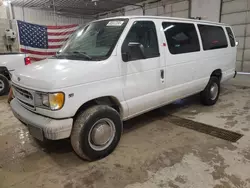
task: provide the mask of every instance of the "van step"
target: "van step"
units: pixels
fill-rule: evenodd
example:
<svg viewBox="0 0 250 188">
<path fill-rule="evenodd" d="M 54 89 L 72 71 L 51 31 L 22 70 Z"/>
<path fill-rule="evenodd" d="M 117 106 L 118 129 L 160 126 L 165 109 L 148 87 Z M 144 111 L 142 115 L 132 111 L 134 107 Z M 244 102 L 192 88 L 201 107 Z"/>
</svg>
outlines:
<svg viewBox="0 0 250 188">
<path fill-rule="evenodd" d="M 235 132 L 223 129 L 209 125 L 202 123 L 179 117 L 171 115 L 172 116 L 167 116 L 169 117 L 165 120 L 176 125 L 190 129 L 203 133 L 219 138 L 225 140 L 232 142 L 235 142 L 239 140 L 243 135 Z"/>
</svg>

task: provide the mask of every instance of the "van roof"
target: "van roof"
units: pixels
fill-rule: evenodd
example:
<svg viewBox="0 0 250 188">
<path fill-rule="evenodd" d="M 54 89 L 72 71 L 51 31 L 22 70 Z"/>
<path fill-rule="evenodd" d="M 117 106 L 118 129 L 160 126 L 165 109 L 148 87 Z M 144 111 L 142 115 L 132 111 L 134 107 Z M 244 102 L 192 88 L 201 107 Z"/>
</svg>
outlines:
<svg viewBox="0 0 250 188">
<path fill-rule="evenodd" d="M 139 18 L 144 19 L 160 19 L 178 21 L 192 22 L 197 23 L 205 23 L 215 25 L 228 26 L 230 25 L 222 23 L 209 21 L 204 20 L 192 19 L 182 18 L 174 17 L 170 17 L 154 16 L 150 16 L 144 15 L 146 16 L 124 16 L 114 17 L 106 18 L 98 20 L 97 21 L 103 20 L 118 19 L 141 19 Z"/>
</svg>

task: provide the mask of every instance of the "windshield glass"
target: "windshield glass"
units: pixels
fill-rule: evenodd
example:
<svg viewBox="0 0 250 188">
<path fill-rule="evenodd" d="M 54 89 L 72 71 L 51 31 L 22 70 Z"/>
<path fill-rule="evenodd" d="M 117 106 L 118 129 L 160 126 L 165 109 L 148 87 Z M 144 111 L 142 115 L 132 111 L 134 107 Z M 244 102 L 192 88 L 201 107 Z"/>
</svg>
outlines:
<svg viewBox="0 0 250 188">
<path fill-rule="evenodd" d="M 128 21 L 128 19 L 114 19 L 112 20 L 106 20 L 94 22 L 85 27 L 81 28 L 73 34 L 71 38 L 67 42 L 57 54 L 56 57 L 59 58 L 79 59 L 88 60 L 103 60 L 108 58 L 111 54 L 118 40 Z"/>
</svg>

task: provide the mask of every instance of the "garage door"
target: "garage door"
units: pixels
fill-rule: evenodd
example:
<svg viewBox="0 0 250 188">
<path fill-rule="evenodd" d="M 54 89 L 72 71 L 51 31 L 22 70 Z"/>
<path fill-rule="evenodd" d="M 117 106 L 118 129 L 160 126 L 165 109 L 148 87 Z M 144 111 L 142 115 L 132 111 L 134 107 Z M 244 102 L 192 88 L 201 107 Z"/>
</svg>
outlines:
<svg viewBox="0 0 250 188">
<path fill-rule="evenodd" d="M 237 70 L 239 71 L 250 72 L 250 11 L 250 1 L 248 0 L 223 0 L 222 4 L 221 21 L 222 22 L 230 24 L 233 27 L 237 40 L 239 43 L 237 55 Z"/>
</svg>

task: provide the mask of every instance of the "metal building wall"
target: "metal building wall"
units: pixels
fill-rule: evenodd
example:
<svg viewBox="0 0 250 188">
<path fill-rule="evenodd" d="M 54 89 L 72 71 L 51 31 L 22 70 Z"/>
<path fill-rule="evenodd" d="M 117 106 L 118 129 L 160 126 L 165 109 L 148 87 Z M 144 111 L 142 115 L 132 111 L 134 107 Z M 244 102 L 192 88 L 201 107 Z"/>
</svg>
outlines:
<svg viewBox="0 0 250 188">
<path fill-rule="evenodd" d="M 28 22 L 40 24 L 45 25 L 65 24 L 86 24 L 86 22 L 89 22 L 89 19 L 84 19 L 84 17 L 75 18 L 75 17 L 56 15 L 52 12 L 38 9 L 24 8 L 20 7 L 16 7 L 14 6 L 13 8 L 14 16 L 16 20 L 24 20 Z"/>
<path fill-rule="evenodd" d="M 106 12 L 102 14 L 101 14 L 96 18 L 100 19 L 112 17 L 120 16 L 124 16 L 125 12 L 124 14 L 124 9 L 117 9 L 119 10 L 109 11 L 111 12 Z"/>
<path fill-rule="evenodd" d="M 0 53 L 3 52 L 5 52 L 6 51 L 5 46 L 4 36 L 5 34 L 5 29 L 9 28 L 9 21 L 5 18 L 6 19 L 0 18 Z"/>
<path fill-rule="evenodd" d="M 231 25 L 233 27 L 237 40 L 239 43 L 237 55 L 237 70 L 239 71 L 250 72 L 250 0 L 223 0 L 222 4 L 221 17 L 221 22 L 227 23 Z"/>
<path fill-rule="evenodd" d="M 187 0 L 175 0 L 169 1 L 171 0 L 164 0 L 166 1 L 161 1 L 154 3 L 147 4 L 145 7 L 145 15 L 160 16 L 178 17 L 187 18 L 189 17 L 189 9 L 190 11 L 189 5 L 189 1 Z"/>
<path fill-rule="evenodd" d="M 7 18 L 7 11 L 5 6 L 4 5 L 0 5 L 0 19 L 4 19 Z"/>
<path fill-rule="evenodd" d="M 190 11 L 189 0 L 162 0 L 160 1 L 151 3 L 150 1 L 146 1 L 140 4 L 141 6 L 145 5 L 144 6 L 145 15 L 160 16 L 180 17 L 187 18 L 189 17 Z M 143 8 L 139 6 L 135 6 L 132 5 L 124 7 L 118 11 L 114 11 L 109 13 L 101 14 L 98 18 L 103 18 L 115 16 L 124 16 L 139 15 L 143 15 Z"/>
<path fill-rule="evenodd" d="M 220 21 L 221 1 L 222 0 L 191 0 L 191 16 L 194 17 L 200 17 L 204 20 L 206 20 L 218 22 Z"/>
</svg>

